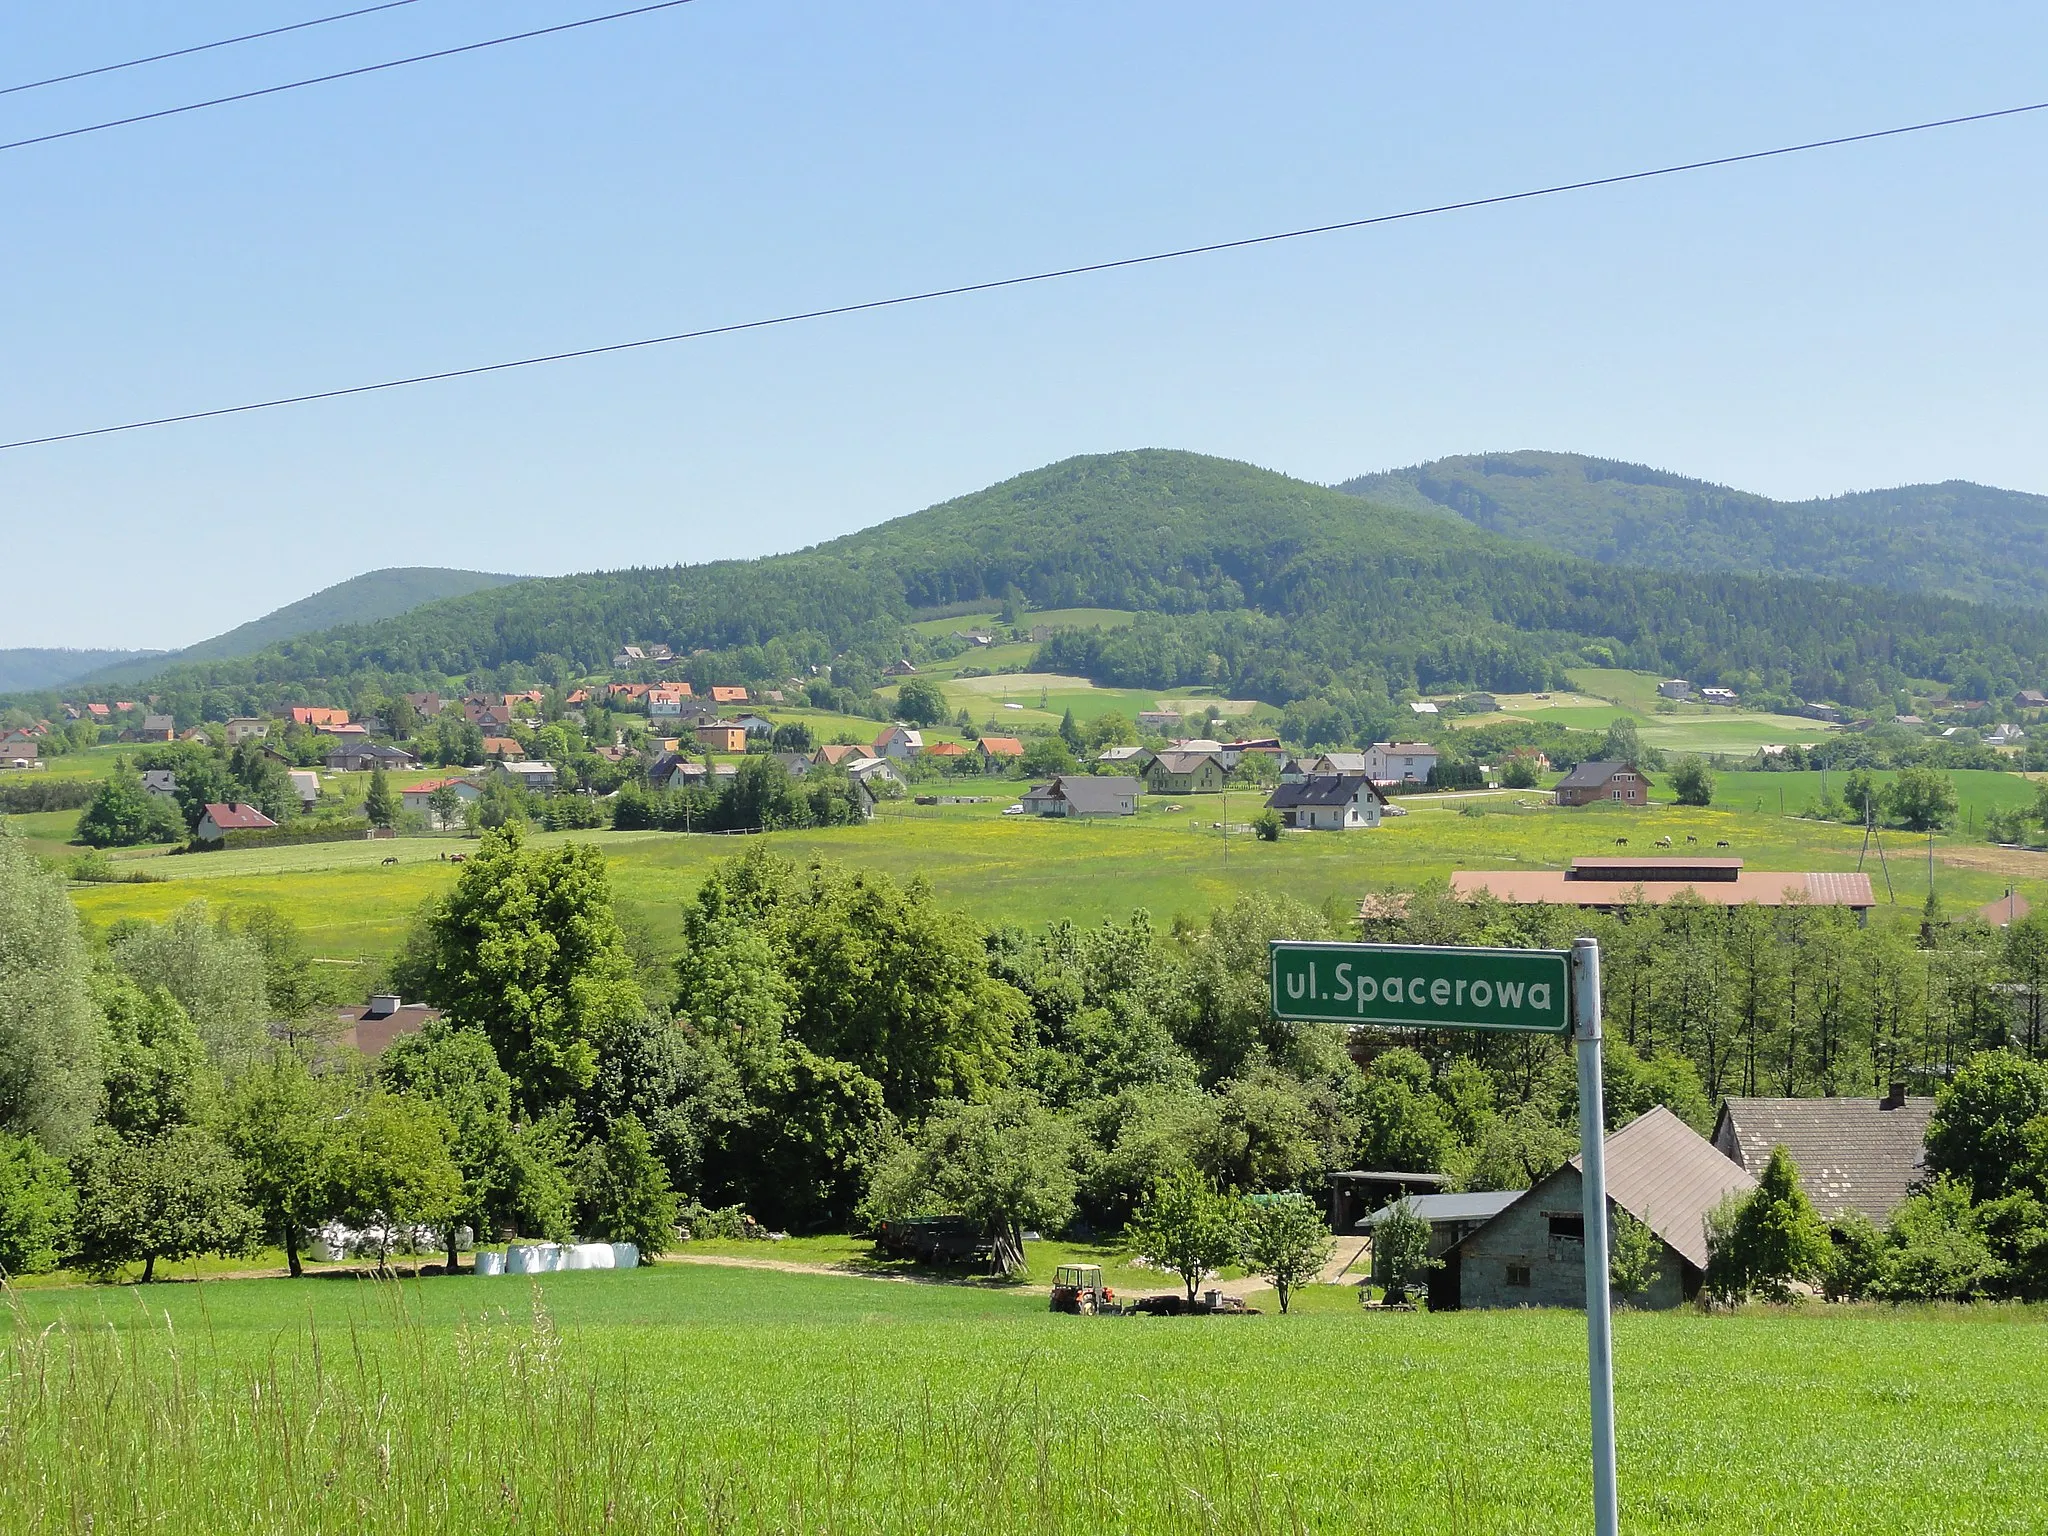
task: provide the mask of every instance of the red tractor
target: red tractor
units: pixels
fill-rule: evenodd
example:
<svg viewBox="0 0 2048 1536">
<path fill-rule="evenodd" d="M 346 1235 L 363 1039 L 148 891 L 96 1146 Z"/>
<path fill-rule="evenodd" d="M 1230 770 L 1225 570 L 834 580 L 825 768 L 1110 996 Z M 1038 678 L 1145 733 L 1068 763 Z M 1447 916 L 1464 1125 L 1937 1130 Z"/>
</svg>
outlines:
<svg viewBox="0 0 2048 1536">
<path fill-rule="evenodd" d="M 1049 1305 L 1052 1311 L 1080 1315 L 1112 1314 L 1121 1311 L 1113 1290 L 1104 1284 L 1101 1266 L 1072 1264 L 1057 1266 Z"/>
</svg>

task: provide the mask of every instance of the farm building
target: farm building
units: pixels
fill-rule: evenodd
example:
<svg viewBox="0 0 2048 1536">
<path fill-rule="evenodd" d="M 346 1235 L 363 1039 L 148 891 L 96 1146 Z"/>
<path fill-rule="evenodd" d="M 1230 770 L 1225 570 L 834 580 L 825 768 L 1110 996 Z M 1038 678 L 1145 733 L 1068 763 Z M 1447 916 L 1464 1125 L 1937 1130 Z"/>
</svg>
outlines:
<svg viewBox="0 0 2048 1536">
<path fill-rule="evenodd" d="M 1759 1176 L 1775 1145 L 1785 1145 L 1798 1167 L 1801 1186 L 1820 1217 L 1830 1220 L 1854 1210 L 1882 1225 L 1925 1173 L 1925 1138 L 1936 1100 L 1906 1095 L 1900 1083 L 1884 1099 L 1838 1098 L 1805 1099 L 1732 1097 L 1724 1100 L 1712 1138 L 1713 1146 L 1754 1176 Z"/>
<path fill-rule="evenodd" d="M 1522 1197 L 1522 1190 L 1424 1194 L 1407 1198 L 1408 1207 L 1431 1225 L 1428 1257 L 1442 1260 L 1449 1250 Z M 1447 1261 L 1443 1267 L 1429 1272 L 1429 1309 L 1450 1310 L 1458 1306 L 1455 1269 Z M 1400 1202 L 1389 1203 L 1355 1223 L 1355 1230 L 1372 1236 Z M 1372 1262 L 1372 1281 L 1383 1286 L 1388 1279 L 1377 1249 Z"/>
<path fill-rule="evenodd" d="M 1421 1172 L 1353 1169 L 1333 1172 L 1325 1177 L 1330 1190 L 1330 1225 L 1333 1232 L 1345 1235 L 1357 1230 L 1361 1219 L 1370 1212 L 1405 1196 L 1440 1193 L 1449 1180 L 1446 1175 Z"/>
<path fill-rule="evenodd" d="M 314 770 L 288 770 L 288 774 L 303 811 L 311 812 L 320 797 L 319 777 Z"/>
<path fill-rule="evenodd" d="M 1063 775 L 1044 785 L 1033 787 L 1021 800 L 1027 813 L 1056 817 L 1135 816 L 1141 781 L 1133 777 L 1113 776 Z"/>
<path fill-rule="evenodd" d="M 417 1033 L 428 1023 L 442 1017 L 442 1011 L 422 1004 L 404 1004 L 397 995 L 370 995 L 365 1005 L 340 1008 L 341 1042 L 371 1056 L 380 1054 L 399 1038 Z"/>
<path fill-rule="evenodd" d="M 1310 830 L 1346 830 L 1376 828 L 1380 825 L 1382 808 L 1387 804 L 1385 796 L 1369 776 L 1363 773 L 1320 774 L 1279 785 L 1267 802 L 1268 808 L 1279 812 L 1286 827 Z"/>
<path fill-rule="evenodd" d="M 1740 858 L 1576 858 L 1567 870 L 1456 871 L 1451 878 L 1452 895 L 1469 900 L 1484 892 L 1509 903 L 1537 903 L 1614 911 L 1637 905 L 1659 905 L 1684 894 L 1712 905 L 1782 906 L 1793 902 L 1847 907 L 1863 915 L 1876 903 L 1867 873 L 1807 873 L 1746 870 Z"/>
<path fill-rule="evenodd" d="M 1163 732 L 1178 728 L 1181 722 L 1181 715 L 1175 711 L 1154 709 L 1139 711 L 1136 716 L 1137 727 L 1143 731 Z"/>
<path fill-rule="evenodd" d="M 1598 760 L 1580 763 L 1556 785 L 1557 803 L 1561 806 L 1582 806 L 1597 803 L 1614 803 L 1640 807 L 1646 805 L 1649 782 L 1639 770 L 1626 763 Z"/>
<path fill-rule="evenodd" d="M 1640 1303 L 1653 1308 L 1674 1308 L 1698 1294 L 1708 1260 L 1706 1218 L 1727 1196 L 1752 1191 L 1757 1179 L 1660 1105 L 1606 1137 L 1605 1151 L 1610 1214 L 1618 1207 L 1645 1224 L 1661 1243 L 1659 1271 Z M 1537 1306 L 1583 1308 L 1585 1300 L 1583 1185 L 1576 1157 L 1446 1250 L 1439 1286 L 1452 1305 L 1475 1308 Z"/>
</svg>

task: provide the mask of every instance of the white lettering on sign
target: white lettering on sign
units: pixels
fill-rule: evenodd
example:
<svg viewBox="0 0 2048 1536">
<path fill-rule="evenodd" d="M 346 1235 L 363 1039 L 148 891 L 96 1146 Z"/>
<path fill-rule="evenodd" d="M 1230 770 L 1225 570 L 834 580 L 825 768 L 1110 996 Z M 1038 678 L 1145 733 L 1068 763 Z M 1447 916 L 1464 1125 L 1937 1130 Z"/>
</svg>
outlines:
<svg viewBox="0 0 2048 1536">
<path fill-rule="evenodd" d="M 1382 977 L 1358 973 L 1350 960 L 1335 965 L 1333 991 L 1326 992 L 1312 960 L 1305 969 L 1284 975 L 1285 992 L 1289 999 L 1353 1003 L 1355 1011 L 1363 1015 L 1368 1004 L 1383 1002 L 1392 1005 L 1524 1010 L 1547 1013 L 1553 1005 L 1553 988 L 1550 982 L 1490 981 L 1486 979 L 1402 977 L 1398 975 Z"/>
</svg>

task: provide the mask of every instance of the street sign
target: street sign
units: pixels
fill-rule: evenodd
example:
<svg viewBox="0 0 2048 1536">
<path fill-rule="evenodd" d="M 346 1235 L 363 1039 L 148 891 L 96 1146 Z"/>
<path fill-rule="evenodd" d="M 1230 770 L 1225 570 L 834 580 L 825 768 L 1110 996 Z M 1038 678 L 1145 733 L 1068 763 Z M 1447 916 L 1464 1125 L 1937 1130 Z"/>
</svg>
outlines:
<svg viewBox="0 0 2048 1536">
<path fill-rule="evenodd" d="M 1583 1250 L 1587 1304 L 1594 1536 L 1618 1536 L 1602 1062 L 1602 1026 L 1598 944 L 1582 937 L 1571 951 L 1270 941 L 1271 1007 L 1276 1019 L 1575 1035 L 1579 1089 Z"/>
<path fill-rule="evenodd" d="M 1272 1010 L 1275 1018 L 1298 1021 L 1561 1034 L 1571 1031 L 1569 951 L 1275 941 L 1271 945 Z"/>
</svg>

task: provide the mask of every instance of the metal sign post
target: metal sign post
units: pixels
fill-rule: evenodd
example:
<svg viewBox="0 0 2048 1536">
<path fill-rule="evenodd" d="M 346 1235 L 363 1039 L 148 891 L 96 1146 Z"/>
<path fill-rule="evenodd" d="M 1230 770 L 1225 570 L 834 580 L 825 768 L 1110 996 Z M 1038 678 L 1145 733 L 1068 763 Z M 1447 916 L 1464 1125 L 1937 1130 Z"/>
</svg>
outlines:
<svg viewBox="0 0 2048 1536">
<path fill-rule="evenodd" d="M 1600 962 L 1597 940 L 1580 938 L 1571 950 L 1573 1007 L 1579 1086 L 1586 1303 L 1588 1335 L 1595 1536 L 1616 1536 L 1618 1518 L 1613 1392 L 1610 1270 L 1604 1144 Z"/>
<path fill-rule="evenodd" d="M 1611 1314 L 1602 1078 L 1599 954 L 1596 940 L 1582 937 L 1570 951 L 1278 941 L 1270 943 L 1271 1009 L 1276 1019 L 1407 1028 L 1438 1028 L 1575 1035 L 1579 1088 L 1585 1272 L 1588 1327 L 1595 1536 L 1617 1536 L 1618 1512 L 1612 1376 Z"/>
</svg>

